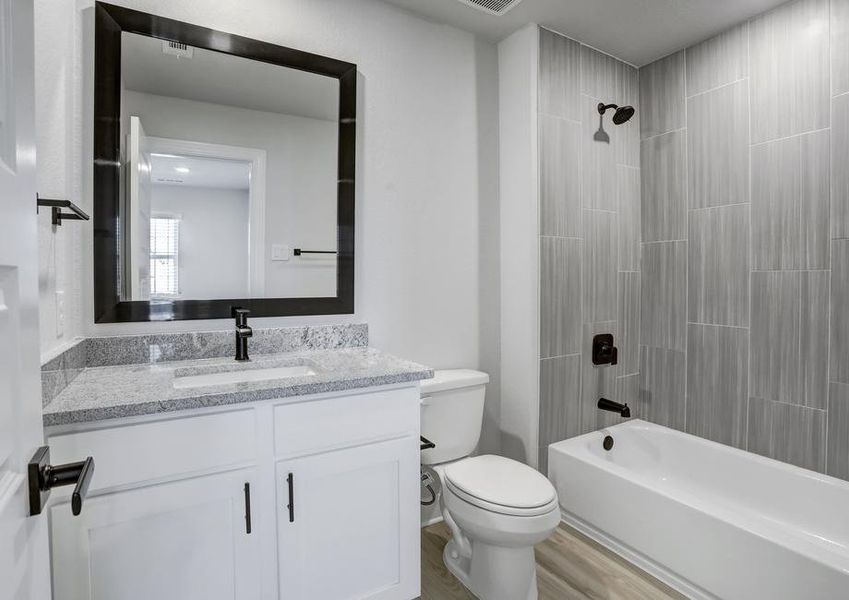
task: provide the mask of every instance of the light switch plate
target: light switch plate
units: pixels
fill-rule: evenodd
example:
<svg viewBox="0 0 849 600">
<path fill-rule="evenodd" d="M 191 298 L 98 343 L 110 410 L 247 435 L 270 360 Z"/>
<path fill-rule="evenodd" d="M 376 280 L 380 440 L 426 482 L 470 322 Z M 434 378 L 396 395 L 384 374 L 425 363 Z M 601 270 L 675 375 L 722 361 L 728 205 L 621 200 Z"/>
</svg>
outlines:
<svg viewBox="0 0 849 600">
<path fill-rule="evenodd" d="M 290 256 L 289 246 L 284 244 L 272 244 L 271 249 L 271 261 L 288 261 Z"/>
</svg>

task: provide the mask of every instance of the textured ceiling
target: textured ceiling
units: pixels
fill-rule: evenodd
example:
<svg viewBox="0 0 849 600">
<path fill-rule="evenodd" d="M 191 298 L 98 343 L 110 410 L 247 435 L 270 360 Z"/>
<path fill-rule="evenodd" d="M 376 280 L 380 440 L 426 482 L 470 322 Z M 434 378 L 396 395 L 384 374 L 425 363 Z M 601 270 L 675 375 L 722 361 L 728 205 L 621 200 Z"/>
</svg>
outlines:
<svg viewBox="0 0 849 600">
<path fill-rule="evenodd" d="M 504 16 L 491 16 L 455 0 L 383 0 L 434 21 L 451 25 L 477 34 L 496 43 L 528 23 L 536 23 L 559 32 L 637 66 L 642 66 L 673 52 L 705 39 L 751 17 L 781 4 L 787 0 L 524 0 Z"/>
</svg>

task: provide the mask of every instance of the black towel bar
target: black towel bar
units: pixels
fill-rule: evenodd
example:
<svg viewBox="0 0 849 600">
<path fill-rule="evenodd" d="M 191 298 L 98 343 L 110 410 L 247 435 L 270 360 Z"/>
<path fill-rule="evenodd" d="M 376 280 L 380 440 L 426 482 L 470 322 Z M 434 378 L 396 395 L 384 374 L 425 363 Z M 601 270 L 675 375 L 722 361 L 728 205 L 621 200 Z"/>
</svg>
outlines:
<svg viewBox="0 0 849 600">
<path fill-rule="evenodd" d="M 337 251 L 319 251 L 303 250 L 299 248 L 295 248 L 293 251 L 294 256 L 300 256 L 303 254 L 333 254 L 333 255 L 337 254 Z"/>
<path fill-rule="evenodd" d="M 41 198 L 37 196 L 37 208 L 43 206 L 52 208 L 52 224 L 56 226 L 61 226 L 63 221 L 68 220 L 83 220 L 87 221 L 91 218 L 87 214 L 69 200 L 62 200 Z M 65 213 L 60 210 L 65 207 L 73 212 Z"/>
</svg>

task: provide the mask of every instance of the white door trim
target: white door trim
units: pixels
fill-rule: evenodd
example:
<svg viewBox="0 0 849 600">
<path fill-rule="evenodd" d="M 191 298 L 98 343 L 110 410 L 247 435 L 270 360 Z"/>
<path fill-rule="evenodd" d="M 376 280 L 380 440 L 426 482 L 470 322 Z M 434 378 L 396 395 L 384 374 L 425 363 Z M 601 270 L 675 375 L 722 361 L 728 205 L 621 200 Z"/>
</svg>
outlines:
<svg viewBox="0 0 849 600">
<path fill-rule="evenodd" d="M 265 293 L 265 213 L 266 191 L 266 151 L 262 149 L 148 136 L 148 146 L 151 152 L 187 156 L 245 161 L 251 163 L 249 195 L 249 284 L 248 297 L 263 297 Z"/>
</svg>

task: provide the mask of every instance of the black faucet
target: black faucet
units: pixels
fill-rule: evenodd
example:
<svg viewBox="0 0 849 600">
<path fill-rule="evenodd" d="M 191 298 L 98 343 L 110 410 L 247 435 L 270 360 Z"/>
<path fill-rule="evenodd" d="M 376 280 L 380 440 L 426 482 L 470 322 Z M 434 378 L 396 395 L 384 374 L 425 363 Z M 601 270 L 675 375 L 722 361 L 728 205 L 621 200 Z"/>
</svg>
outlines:
<svg viewBox="0 0 849 600">
<path fill-rule="evenodd" d="M 602 410 L 619 413 L 622 418 L 631 418 L 630 410 L 627 404 L 621 404 L 604 398 L 598 400 L 598 408 Z"/>
<path fill-rule="evenodd" d="M 232 310 L 232 314 L 235 319 L 235 326 L 236 354 L 235 361 L 246 361 L 250 360 L 248 354 L 248 338 L 252 336 L 252 328 L 247 325 L 247 319 L 250 311 L 246 309 L 235 306 Z"/>
</svg>

